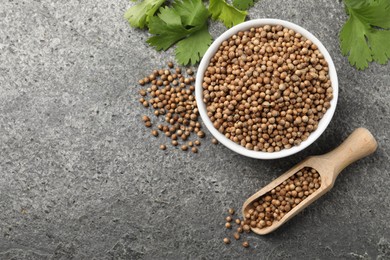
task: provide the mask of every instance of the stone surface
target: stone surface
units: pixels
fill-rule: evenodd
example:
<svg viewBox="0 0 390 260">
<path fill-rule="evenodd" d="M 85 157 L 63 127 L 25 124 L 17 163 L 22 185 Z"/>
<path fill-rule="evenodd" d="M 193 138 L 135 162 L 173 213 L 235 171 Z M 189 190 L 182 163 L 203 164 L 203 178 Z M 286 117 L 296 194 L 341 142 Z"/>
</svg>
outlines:
<svg viewBox="0 0 390 260">
<path fill-rule="evenodd" d="M 372 64 L 366 71 L 358 71 L 350 66 L 339 50 L 338 33 L 346 17 L 341 1 L 259 0 L 249 13 L 250 18 L 271 17 L 285 19 L 301 25 L 316 35 L 328 49 L 337 67 L 340 86 L 338 107 L 330 125 L 318 141 L 299 154 L 280 160 L 264 161 L 245 158 L 220 145 L 211 145 L 209 134 L 197 154 L 185 153 L 171 147 L 166 151 L 159 151 L 157 146 L 168 141 L 163 137 L 155 138 L 140 122 L 140 115 L 152 113 L 139 105 L 137 80 L 173 58 L 173 50 L 159 54 L 146 44 L 147 32 L 130 28 L 122 16 L 129 4 L 126 0 L 116 1 L 0 0 L 0 259 L 213 259 L 247 258 L 260 259 L 290 258 L 295 259 L 390 259 L 390 199 L 388 191 L 390 184 L 389 150 L 390 108 L 390 64 L 383 66 Z M 221 241 L 228 233 L 224 228 L 224 218 L 229 207 L 239 208 L 248 196 L 308 155 L 324 153 L 336 146 L 359 125 L 369 128 L 378 140 L 379 148 L 375 154 L 348 167 L 339 177 L 333 190 L 280 229 L 267 236 L 247 235 L 251 248 L 245 249 L 234 240 L 228 247 Z M 225 30 L 222 25 L 212 22 L 212 32 L 215 37 Z"/>
</svg>

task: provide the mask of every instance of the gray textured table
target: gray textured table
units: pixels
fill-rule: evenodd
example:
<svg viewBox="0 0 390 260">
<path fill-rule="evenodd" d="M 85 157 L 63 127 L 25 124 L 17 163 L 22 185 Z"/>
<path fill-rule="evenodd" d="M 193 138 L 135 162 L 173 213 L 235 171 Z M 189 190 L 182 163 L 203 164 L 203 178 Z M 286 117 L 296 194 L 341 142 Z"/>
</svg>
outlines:
<svg viewBox="0 0 390 260">
<path fill-rule="evenodd" d="M 333 120 L 319 140 L 301 153 L 282 160 L 264 161 L 245 158 L 223 147 L 204 142 L 198 155 L 177 150 L 159 151 L 159 144 L 167 141 L 161 136 L 157 141 L 140 122 L 140 116 L 146 112 L 138 102 L 136 81 L 153 69 L 162 67 L 173 58 L 173 51 L 158 53 L 146 45 L 147 32 L 131 29 L 122 16 L 129 5 L 128 1 L 76 1 L 38 0 L 34 1 L 0 0 L 0 259 L 86 259 L 235 258 L 274 259 L 281 258 L 306 259 L 390 259 L 390 251 L 389 140 L 390 118 L 390 64 L 383 66 L 373 64 L 361 73 L 350 66 L 339 50 L 338 33 L 346 17 L 340 1 L 281 1 L 261 0 L 249 12 L 249 18 L 275 17 L 298 23 L 315 34 L 328 49 L 336 64 L 340 83 L 339 103 Z M 236 242 L 227 247 L 221 242 L 227 231 L 223 228 L 227 207 L 239 208 L 246 197 L 308 155 L 324 153 L 340 143 L 351 131 L 361 125 L 373 131 L 380 145 L 375 154 L 352 165 L 343 172 L 332 191 L 276 232 L 264 237 L 249 234 L 250 249 L 245 249 Z M 221 24 L 211 24 L 214 37 L 226 30 Z"/>
</svg>

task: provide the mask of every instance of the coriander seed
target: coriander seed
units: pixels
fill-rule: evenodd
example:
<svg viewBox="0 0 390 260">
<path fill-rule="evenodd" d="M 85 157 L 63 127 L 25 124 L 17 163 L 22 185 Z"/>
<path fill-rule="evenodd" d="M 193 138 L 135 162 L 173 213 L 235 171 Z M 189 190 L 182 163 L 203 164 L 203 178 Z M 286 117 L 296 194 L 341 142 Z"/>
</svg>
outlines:
<svg viewBox="0 0 390 260">
<path fill-rule="evenodd" d="M 230 244 L 230 242 L 231 242 L 229 238 L 224 238 L 223 241 L 225 244 Z"/>
<path fill-rule="evenodd" d="M 246 241 L 245 240 L 242 244 L 242 245 L 244 248 L 248 248 L 249 247 L 249 243 Z"/>
<path fill-rule="evenodd" d="M 160 150 L 166 150 L 166 146 L 164 145 L 160 145 Z"/>
</svg>

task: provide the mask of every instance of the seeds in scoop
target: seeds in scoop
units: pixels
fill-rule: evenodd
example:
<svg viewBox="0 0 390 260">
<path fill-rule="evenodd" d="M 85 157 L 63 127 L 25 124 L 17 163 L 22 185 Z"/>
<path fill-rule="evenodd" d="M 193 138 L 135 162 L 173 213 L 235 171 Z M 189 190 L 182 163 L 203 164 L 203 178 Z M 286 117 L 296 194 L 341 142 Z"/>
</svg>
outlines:
<svg viewBox="0 0 390 260">
<path fill-rule="evenodd" d="M 229 238 L 224 238 L 223 241 L 225 244 L 230 244 L 230 242 L 231 242 Z"/>
<path fill-rule="evenodd" d="M 296 173 L 288 179 L 261 197 L 252 204 L 252 207 L 245 216 L 245 221 L 250 221 L 250 225 L 253 227 L 262 228 L 272 225 L 274 221 L 280 221 L 291 209 L 295 207 L 318 189 L 321 185 L 321 177 L 315 169 L 306 167 Z M 301 191 L 305 189 L 307 193 Z M 248 229 L 244 225 L 244 230 Z M 311 192 L 308 191 L 309 188 Z"/>
<path fill-rule="evenodd" d="M 319 122 L 329 107 L 333 97 L 328 64 L 316 46 L 300 34 L 281 26 L 273 26 L 268 25 L 237 33 L 223 43 L 212 58 L 204 74 L 202 85 L 203 89 L 203 100 L 206 106 L 207 113 L 215 128 L 231 140 L 250 150 L 272 152 L 290 148 L 301 143 L 317 128 Z"/>
<path fill-rule="evenodd" d="M 249 243 L 246 241 L 245 240 L 242 244 L 243 247 L 248 248 L 249 247 Z"/>
<path fill-rule="evenodd" d="M 232 228 L 231 227 L 231 223 L 230 222 L 226 222 L 228 223 L 225 223 L 225 227 L 228 229 Z"/>
<path fill-rule="evenodd" d="M 160 144 L 160 150 L 166 150 L 166 146 L 162 144 L 161 146 Z"/>
</svg>

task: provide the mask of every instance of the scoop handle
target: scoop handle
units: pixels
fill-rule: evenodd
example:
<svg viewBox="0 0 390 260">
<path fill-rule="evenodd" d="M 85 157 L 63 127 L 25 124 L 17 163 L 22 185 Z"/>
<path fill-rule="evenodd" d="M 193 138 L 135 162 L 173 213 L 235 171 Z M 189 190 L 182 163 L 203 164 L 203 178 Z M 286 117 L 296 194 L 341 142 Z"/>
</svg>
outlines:
<svg viewBox="0 0 390 260">
<path fill-rule="evenodd" d="M 364 128 L 358 128 L 353 131 L 343 143 L 333 150 L 328 153 L 321 156 L 324 160 L 325 159 L 329 160 L 329 163 L 334 165 L 334 173 L 336 176 L 346 167 L 352 163 L 356 161 L 373 153 L 377 148 L 378 144 L 374 137 L 370 132 L 370 131 Z"/>
</svg>

